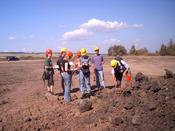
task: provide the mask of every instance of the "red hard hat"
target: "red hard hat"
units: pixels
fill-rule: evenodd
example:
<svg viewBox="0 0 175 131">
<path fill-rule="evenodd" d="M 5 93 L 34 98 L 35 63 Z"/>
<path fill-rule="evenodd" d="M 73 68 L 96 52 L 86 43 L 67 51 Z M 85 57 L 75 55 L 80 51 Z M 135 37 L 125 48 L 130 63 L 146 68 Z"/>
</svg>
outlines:
<svg viewBox="0 0 175 131">
<path fill-rule="evenodd" d="M 46 55 L 51 54 L 52 56 L 52 50 L 51 49 L 47 49 L 46 51 Z"/>
<path fill-rule="evenodd" d="M 76 56 L 79 57 L 81 56 L 81 51 L 77 51 Z"/>
<path fill-rule="evenodd" d="M 70 50 L 69 52 L 68 50 L 67 55 L 69 58 L 72 58 L 73 54 Z"/>
</svg>

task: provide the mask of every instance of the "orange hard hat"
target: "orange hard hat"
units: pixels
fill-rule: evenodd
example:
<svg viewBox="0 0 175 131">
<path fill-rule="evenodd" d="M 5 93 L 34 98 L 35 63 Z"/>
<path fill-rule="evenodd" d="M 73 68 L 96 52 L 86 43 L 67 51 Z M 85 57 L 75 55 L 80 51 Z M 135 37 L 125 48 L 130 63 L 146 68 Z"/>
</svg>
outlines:
<svg viewBox="0 0 175 131">
<path fill-rule="evenodd" d="M 52 56 L 52 50 L 50 49 L 46 49 L 46 55 L 51 54 Z"/>
<path fill-rule="evenodd" d="M 69 58 L 72 58 L 73 54 L 70 50 L 69 52 L 68 50 L 67 55 Z"/>
<path fill-rule="evenodd" d="M 81 56 L 81 51 L 77 51 L 76 56 L 79 57 Z"/>
</svg>

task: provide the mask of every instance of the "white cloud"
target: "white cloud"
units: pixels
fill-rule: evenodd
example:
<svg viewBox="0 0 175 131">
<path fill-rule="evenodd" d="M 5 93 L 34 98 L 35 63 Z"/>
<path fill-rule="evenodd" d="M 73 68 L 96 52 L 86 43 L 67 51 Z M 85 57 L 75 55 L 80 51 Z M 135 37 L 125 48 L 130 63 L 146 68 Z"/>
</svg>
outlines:
<svg viewBox="0 0 175 131">
<path fill-rule="evenodd" d="M 87 29 L 79 28 L 81 29 L 77 29 L 73 31 L 64 33 L 63 36 L 63 40 L 70 40 L 79 39 L 83 39 L 92 34 L 92 33 L 87 31 Z"/>
<path fill-rule="evenodd" d="M 75 31 L 66 32 L 63 34 L 62 39 L 64 42 L 61 43 L 65 43 L 65 41 L 70 40 L 80 40 L 86 38 L 90 35 L 94 33 L 96 31 L 100 32 L 107 31 L 107 32 L 114 31 L 121 29 L 130 28 L 139 28 L 144 26 L 141 24 L 136 24 L 130 25 L 125 22 L 109 21 L 104 21 L 93 18 L 86 22 L 82 24 L 78 27 L 78 29 L 73 30 Z M 113 41 L 109 42 L 112 43 L 113 43 Z M 114 42 L 116 42 L 115 40 Z"/>
<path fill-rule="evenodd" d="M 110 38 L 110 39 L 103 40 L 105 41 L 102 43 L 112 45 L 116 44 L 120 44 L 122 42 L 119 40 L 114 38 Z"/>
<path fill-rule="evenodd" d="M 29 36 L 30 39 L 33 39 L 34 37 L 33 33 L 32 35 L 31 33 Z"/>
<path fill-rule="evenodd" d="M 16 38 L 12 36 L 11 36 L 7 39 L 11 40 L 15 40 Z"/>
<path fill-rule="evenodd" d="M 3 50 L 3 52 L 9 52 L 9 50 Z"/>
<path fill-rule="evenodd" d="M 143 24 L 134 24 L 132 25 L 131 26 L 131 27 L 138 28 L 140 28 L 144 26 Z"/>
<path fill-rule="evenodd" d="M 24 46 L 24 48 L 22 48 L 22 52 L 27 52 L 27 50 Z"/>
<path fill-rule="evenodd" d="M 80 28 L 93 29 L 101 31 L 101 30 L 104 31 L 113 31 L 126 28 L 134 28 L 143 27 L 143 25 L 141 24 L 136 24 L 130 25 L 124 22 L 120 22 L 114 21 L 113 22 L 109 21 L 104 21 L 93 18 L 94 19 L 91 19 L 87 22 L 82 24 L 81 26 L 80 24 Z"/>
</svg>

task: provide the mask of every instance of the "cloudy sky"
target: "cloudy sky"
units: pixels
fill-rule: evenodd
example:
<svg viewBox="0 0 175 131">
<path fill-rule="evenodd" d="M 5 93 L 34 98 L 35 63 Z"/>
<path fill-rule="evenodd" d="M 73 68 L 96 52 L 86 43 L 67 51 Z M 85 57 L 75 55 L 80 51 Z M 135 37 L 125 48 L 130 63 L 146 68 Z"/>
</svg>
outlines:
<svg viewBox="0 0 175 131">
<path fill-rule="evenodd" d="M 66 47 L 74 52 L 82 48 L 82 47 L 87 48 L 88 52 L 93 52 L 93 48 L 97 46 L 100 48 L 101 52 L 106 53 L 108 48 L 112 45 L 116 44 L 125 46 L 128 50 L 133 44 L 137 48 L 141 48 L 145 47 L 152 51 L 159 49 L 162 43 L 166 43 L 171 39 L 175 40 L 175 0 L 0 0 L 0 52 L 5 51 L 13 51 L 36 52 L 45 51 L 46 48 L 50 48 L 58 52 L 61 47 Z"/>
</svg>

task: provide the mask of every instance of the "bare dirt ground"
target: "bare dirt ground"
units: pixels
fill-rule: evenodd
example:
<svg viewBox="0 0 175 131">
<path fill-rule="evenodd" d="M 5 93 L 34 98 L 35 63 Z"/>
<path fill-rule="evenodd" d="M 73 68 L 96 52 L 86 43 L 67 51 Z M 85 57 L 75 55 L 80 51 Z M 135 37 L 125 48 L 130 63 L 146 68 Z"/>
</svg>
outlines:
<svg viewBox="0 0 175 131">
<path fill-rule="evenodd" d="M 60 86 L 60 76 L 58 71 L 56 69 L 54 74 L 55 85 L 54 89 L 55 95 L 52 96 L 48 94 L 41 78 L 43 70 L 43 60 L 22 60 L 14 62 L 0 61 L 0 130 L 65 130 L 80 130 L 84 131 L 95 130 L 107 130 L 128 131 L 132 130 L 136 131 L 147 130 L 152 131 L 157 130 L 168 131 L 175 130 L 175 80 L 174 78 L 166 79 L 159 77 L 165 75 L 164 68 L 168 69 L 175 73 L 175 57 L 145 56 L 140 56 L 138 57 L 132 56 L 123 57 L 131 67 L 133 78 L 137 72 L 141 72 L 149 77 L 154 78 L 149 81 L 144 81 L 138 84 L 134 82 L 133 86 L 129 88 L 123 86 L 122 89 L 117 90 L 113 87 L 111 74 L 111 70 L 109 62 L 112 58 L 105 58 L 106 62 L 104 66 L 105 77 L 105 81 L 107 88 L 101 91 L 97 91 L 92 97 L 87 99 L 92 102 L 92 110 L 82 113 L 78 110 L 78 104 L 80 101 L 77 81 L 75 75 L 73 78 L 72 91 L 71 95 L 74 99 L 71 103 L 66 103 L 63 101 L 62 90 Z M 95 86 L 93 71 L 91 74 L 91 84 L 94 90 Z M 53 63 L 57 63 L 55 59 Z M 156 82 L 153 80 L 156 79 Z"/>
</svg>

